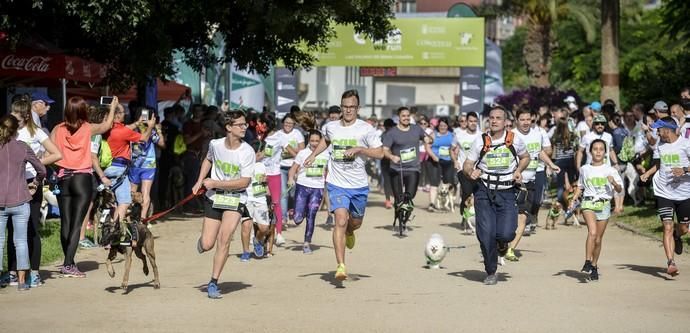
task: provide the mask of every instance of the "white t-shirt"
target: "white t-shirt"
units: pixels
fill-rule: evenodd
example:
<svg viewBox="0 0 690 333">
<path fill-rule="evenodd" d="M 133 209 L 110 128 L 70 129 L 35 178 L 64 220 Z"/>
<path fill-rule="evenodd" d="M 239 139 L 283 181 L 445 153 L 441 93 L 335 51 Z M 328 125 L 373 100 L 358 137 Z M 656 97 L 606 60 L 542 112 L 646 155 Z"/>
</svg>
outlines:
<svg viewBox="0 0 690 333">
<path fill-rule="evenodd" d="M 42 130 L 40 128 L 35 130 L 34 136 L 31 136 L 28 127 L 24 127 L 18 131 L 17 140 L 27 143 L 38 158 L 42 158 L 45 152 L 45 149 L 42 145 L 43 142 L 48 139 L 48 135 Z M 36 172 L 33 166 L 27 162 L 25 175 L 26 179 L 30 179 L 36 177 Z"/>
<path fill-rule="evenodd" d="M 504 182 L 513 180 L 513 172 L 517 169 L 518 163 L 517 158 L 513 156 L 510 150 L 504 144 L 506 132 L 505 130 L 500 139 L 492 140 L 492 146 L 476 167 L 482 171 L 481 179 L 486 181 L 488 177 L 487 173 L 496 174 L 500 174 L 498 181 Z M 466 158 L 472 161 L 477 161 L 484 145 L 482 136 L 478 136 L 473 143 Z M 520 137 L 515 136 L 513 142 L 513 146 L 518 156 L 525 154 L 527 152 L 525 144 Z M 507 189 L 513 186 L 500 185 L 497 189 Z M 492 177 L 491 181 L 495 181 L 496 177 Z M 491 186 L 492 190 L 495 187 Z"/>
<path fill-rule="evenodd" d="M 288 141 L 287 137 L 282 130 L 273 133 L 273 134 L 264 139 L 265 145 L 263 150 L 264 158 L 261 160 L 266 167 L 266 175 L 280 175 L 281 157 L 284 147 L 288 146 Z"/>
<path fill-rule="evenodd" d="M 585 132 L 585 134 L 589 133 L 591 130 L 591 129 L 584 119 L 583 121 L 581 121 L 577 124 L 576 129 L 577 133 L 579 134 L 583 132 Z"/>
<path fill-rule="evenodd" d="M 690 122 L 686 121 L 680 129 L 680 131 L 679 135 L 687 139 L 690 139 Z"/>
<path fill-rule="evenodd" d="M 298 150 L 298 145 L 305 142 L 304 137 L 300 131 L 294 128 L 290 133 L 286 133 L 283 131 L 278 131 L 283 133 L 286 138 L 288 143 L 293 149 Z M 282 159 L 280 163 L 280 167 L 291 167 L 293 163 L 294 159 L 289 154 L 287 150 L 283 150 L 281 156 Z"/>
<path fill-rule="evenodd" d="M 582 197 L 592 197 L 594 201 L 601 199 L 605 199 L 610 200 L 614 194 L 614 189 L 613 185 L 609 183 L 608 176 L 613 176 L 616 183 L 622 186 L 623 185 L 622 180 L 617 170 L 612 167 L 612 166 L 604 164 L 597 166 L 588 164 L 581 167 L 580 172 L 580 178 L 578 182 L 578 185 L 583 191 Z"/>
<path fill-rule="evenodd" d="M 610 158 L 609 153 L 612 148 L 612 136 L 607 132 L 603 132 L 602 134 L 598 134 L 594 131 L 592 131 L 583 136 L 580 142 L 580 148 L 584 149 L 587 157 L 586 164 L 590 164 L 592 159 L 591 154 L 589 150 L 592 142 L 597 139 L 600 139 L 606 142 L 606 151 L 604 159 L 605 164 L 610 165 Z"/>
<path fill-rule="evenodd" d="M 252 147 L 243 141 L 240 147 L 234 150 L 227 148 L 225 144 L 226 138 L 218 138 L 210 141 L 206 159 L 212 162 L 211 179 L 224 181 L 242 178 L 250 178 L 254 175 L 255 153 Z M 246 203 L 247 198 L 247 194 L 246 190 L 234 190 L 240 194 L 240 203 Z M 208 190 L 205 195 L 212 200 L 217 191 L 214 190 Z"/>
<path fill-rule="evenodd" d="M 342 126 L 342 121 L 334 121 L 325 125 L 323 134 L 326 140 L 330 141 L 329 150 L 331 154 L 329 161 L 328 170 L 329 170 L 326 181 L 333 185 L 344 188 L 359 188 L 368 187 L 368 179 L 365 168 L 366 158 L 360 154 L 350 158 L 346 158 L 342 155 L 346 150 L 355 147 L 374 148 L 378 148 L 382 146 L 381 138 L 377 134 L 374 128 L 366 122 L 359 119 L 357 119 L 354 124 L 347 126 Z"/>
<path fill-rule="evenodd" d="M 690 167 L 690 139 L 679 137 L 675 142 L 671 143 L 659 142 L 654 152 L 654 158 L 660 159 L 660 168 L 653 177 L 653 187 L 655 196 L 677 201 L 690 199 L 690 175 L 685 174 L 680 177 L 674 177 L 672 173 L 672 168 Z"/>
<path fill-rule="evenodd" d="M 460 148 L 458 159 L 461 165 L 465 162 L 468 153 L 477 137 L 481 137 L 482 133 L 478 130 L 471 134 L 465 130 L 458 128 L 454 130 L 454 139 L 453 144 L 459 146 Z"/>
<path fill-rule="evenodd" d="M 308 168 L 303 167 L 304 161 L 314 152 L 308 147 L 298 153 L 295 158 L 294 163 L 300 166 L 296 182 L 298 184 L 305 187 L 323 189 L 325 184 L 325 172 L 330 156 L 328 149 L 317 155 L 312 165 Z"/>
<path fill-rule="evenodd" d="M 252 177 L 251 183 L 247 188 L 247 202 L 253 202 L 266 203 L 267 186 L 266 175 L 266 169 L 265 165 L 261 162 L 255 162 L 254 167 L 254 171 Z"/>
<path fill-rule="evenodd" d="M 522 182 L 525 183 L 534 181 L 537 171 L 542 171 L 538 169 L 541 165 L 543 171 L 543 161 L 539 158 L 539 154 L 544 147 L 550 147 L 551 145 L 547 137 L 545 132 L 538 128 L 530 128 L 529 132 L 525 135 L 516 128 L 512 130 L 516 137 L 519 137 L 525 145 L 526 149 L 530 156 L 530 162 L 527 168 L 522 173 Z"/>
</svg>

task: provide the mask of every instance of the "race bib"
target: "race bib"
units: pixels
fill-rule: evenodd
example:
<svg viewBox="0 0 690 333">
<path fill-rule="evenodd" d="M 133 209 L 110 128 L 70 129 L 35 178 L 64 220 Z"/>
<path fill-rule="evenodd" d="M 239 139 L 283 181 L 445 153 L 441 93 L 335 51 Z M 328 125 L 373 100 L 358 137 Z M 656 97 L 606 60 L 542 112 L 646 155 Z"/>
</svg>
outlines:
<svg viewBox="0 0 690 333">
<path fill-rule="evenodd" d="M 411 147 L 406 149 L 400 150 L 400 158 L 402 163 L 407 163 L 412 162 L 417 159 L 416 147 Z"/>
<path fill-rule="evenodd" d="M 264 156 L 268 157 L 272 157 L 274 152 L 274 147 L 270 145 L 266 145 L 266 146 L 263 151 L 264 155 Z"/>
<path fill-rule="evenodd" d="M 345 156 L 345 152 L 349 149 L 355 147 L 353 146 L 333 145 L 333 160 L 337 162 L 352 162 L 355 160 L 355 156 L 347 157 Z"/>
<path fill-rule="evenodd" d="M 281 156 L 282 159 L 291 159 L 293 158 L 286 149 L 283 149 Z M 294 149 L 297 149 L 298 144 L 296 140 L 293 139 L 289 141 L 289 145 Z"/>
<path fill-rule="evenodd" d="M 599 212 L 603 211 L 606 201 L 595 201 L 585 200 L 587 201 L 583 201 L 582 206 L 581 204 L 582 209 L 593 210 L 591 211 Z"/>
<path fill-rule="evenodd" d="M 495 150 L 491 152 L 486 154 L 486 158 L 485 159 L 488 170 L 498 170 L 509 169 L 512 158 L 511 152 L 506 149 L 505 151 L 498 150 L 498 151 Z"/>
<path fill-rule="evenodd" d="M 252 184 L 252 192 L 254 197 L 264 197 L 267 193 L 267 183 L 263 182 L 256 182 Z"/>
<path fill-rule="evenodd" d="M 539 160 L 537 159 L 532 159 L 529 164 L 527 168 L 527 170 L 532 171 L 536 171 L 539 165 Z"/>
<path fill-rule="evenodd" d="M 313 166 L 313 167 L 306 168 L 306 176 L 309 177 L 322 177 L 324 174 L 324 169 L 321 167 L 317 166 Z"/>
<path fill-rule="evenodd" d="M 449 157 L 450 155 L 450 147 L 448 146 L 443 146 L 439 147 L 439 153 L 440 157 Z"/>
<path fill-rule="evenodd" d="M 217 191 L 213 197 L 213 209 L 230 210 L 237 211 L 240 203 L 240 193 L 234 192 L 229 192 Z"/>
</svg>

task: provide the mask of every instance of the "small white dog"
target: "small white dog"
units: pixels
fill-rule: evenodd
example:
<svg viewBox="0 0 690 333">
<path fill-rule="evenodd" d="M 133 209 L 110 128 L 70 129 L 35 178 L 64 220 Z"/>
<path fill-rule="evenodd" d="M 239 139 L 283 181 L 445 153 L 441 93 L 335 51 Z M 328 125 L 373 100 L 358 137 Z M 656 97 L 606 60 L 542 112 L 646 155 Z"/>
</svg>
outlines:
<svg viewBox="0 0 690 333">
<path fill-rule="evenodd" d="M 454 205 L 455 201 L 454 186 L 451 184 L 441 183 L 438 189 L 436 199 L 434 205 L 435 208 L 441 210 L 449 211 L 455 213 Z"/>
<path fill-rule="evenodd" d="M 447 248 L 443 239 L 438 233 L 434 233 L 427 242 L 425 248 L 425 256 L 427 261 L 427 265 L 432 269 L 436 269 L 440 268 L 440 264 L 444 258 L 447 253 Z"/>
</svg>

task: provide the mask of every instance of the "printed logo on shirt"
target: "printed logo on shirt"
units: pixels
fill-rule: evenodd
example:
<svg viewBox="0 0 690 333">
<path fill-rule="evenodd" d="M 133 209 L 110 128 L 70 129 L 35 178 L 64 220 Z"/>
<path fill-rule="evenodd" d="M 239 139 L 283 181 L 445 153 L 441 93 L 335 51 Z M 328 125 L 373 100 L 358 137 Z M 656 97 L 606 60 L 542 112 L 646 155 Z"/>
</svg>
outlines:
<svg viewBox="0 0 690 333">
<path fill-rule="evenodd" d="M 284 149 L 281 157 L 283 159 L 291 159 L 292 157 L 287 150 L 288 149 Z M 294 149 L 296 149 L 298 145 L 297 140 L 293 139 L 290 139 L 289 142 L 289 146 L 290 146 Z"/>
<path fill-rule="evenodd" d="M 680 155 L 678 154 L 662 154 L 661 157 L 661 162 L 666 166 L 673 167 L 677 167 L 681 166 L 681 162 Z"/>
<path fill-rule="evenodd" d="M 591 177 L 586 180 L 587 184 L 596 188 L 600 188 L 604 187 L 609 184 L 608 183 L 608 179 L 605 177 Z"/>
<path fill-rule="evenodd" d="M 470 141 L 465 141 L 467 142 L 462 142 L 461 145 L 463 149 L 465 152 L 469 152 L 471 148 L 472 144 L 472 142 Z"/>
<path fill-rule="evenodd" d="M 541 144 L 542 143 L 538 142 L 527 143 L 527 151 L 530 153 L 535 153 L 541 151 Z"/>
<path fill-rule="evenodd" d="M 225 175 L 229 177 L 234 177 L 238 175 L 239 175 L 240 169 L 239 165 L 229 163 L 221 161 L 222 160 L 215 160 L 215 166 Z"/>
</svg>

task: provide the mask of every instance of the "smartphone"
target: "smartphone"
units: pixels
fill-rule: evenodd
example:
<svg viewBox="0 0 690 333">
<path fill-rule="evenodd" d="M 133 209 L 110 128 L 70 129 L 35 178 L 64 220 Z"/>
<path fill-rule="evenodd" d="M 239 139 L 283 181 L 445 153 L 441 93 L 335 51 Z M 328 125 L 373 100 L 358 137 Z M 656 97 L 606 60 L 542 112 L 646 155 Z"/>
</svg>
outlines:
<svg viewBox="0 0 690 333">
<path fill-rule="evenodd" d="M 100 99 L 100 104 L 103 105 L 108 105 L 112 104 L 113 98 L 113 96 L 101 96 Z"/>
<path fill-rule="evenodd" d="M 145 120 L 149 120 L 150 118 L 150 111 L 147 109 L 142 109 L 141 114 L 141 118 Z"/>
</svg>

